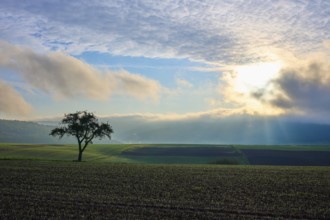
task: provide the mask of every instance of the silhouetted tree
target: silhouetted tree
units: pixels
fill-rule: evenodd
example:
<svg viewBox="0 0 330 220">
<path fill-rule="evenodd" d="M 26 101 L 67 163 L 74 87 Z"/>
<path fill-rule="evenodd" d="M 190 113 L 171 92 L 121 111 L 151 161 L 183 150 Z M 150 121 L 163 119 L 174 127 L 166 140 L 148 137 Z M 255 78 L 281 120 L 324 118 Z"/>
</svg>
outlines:
<svg viewBox="0 0 330 220">
<path fill-rule="evenodd" d="M 70 113 L 65 115 L 61 122 L 61 126 L 52 130 L 50 135 L 55 136 L 59 136 L 61 139 L 64 135 L 73 136 L 77 139 L 78 143 L 79 150 L 78 159 L 79 163 L 82 159 L 82 155 L 85 149 L 87 148 L 88 144 L 92 144 L 92 140 L 95 138 L 101 139 L 106 136 L 111 140 L 111 133 L 113 133 L 112 127 L 107 123 L 99 123 L 95 115 L 86 111 L 78 111 L 75 113 Z"/>
</svg>

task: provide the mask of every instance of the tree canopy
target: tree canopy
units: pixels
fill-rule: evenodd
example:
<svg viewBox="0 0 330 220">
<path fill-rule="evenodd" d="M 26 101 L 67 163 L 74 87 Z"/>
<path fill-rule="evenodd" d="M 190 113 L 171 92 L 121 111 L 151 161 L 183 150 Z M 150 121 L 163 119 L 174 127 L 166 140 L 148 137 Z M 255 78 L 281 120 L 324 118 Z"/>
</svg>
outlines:
<svg viewBox="0 0 330 220">
<path fill-rule="evenodd" d="M 113 133 L 112 127 L 107 123 L 99 123 L 97 117 L 92 113 L 85 111 L 76 111 L 78 112 L 66 114 L 60 123 L 61 126 L 53 129 L 49 135 L 56 136 L 61 138 L 65 135 L 74 137 L 77 139 L 79 152 L 78 157 L 78 161 L 82 161 L 82 154 L 89 144 L 92 144 L 93 139 L 96 138 L 103 139 L 101 138 L 107 137 L 111 140 L 111 133 Z"/>
</svg>

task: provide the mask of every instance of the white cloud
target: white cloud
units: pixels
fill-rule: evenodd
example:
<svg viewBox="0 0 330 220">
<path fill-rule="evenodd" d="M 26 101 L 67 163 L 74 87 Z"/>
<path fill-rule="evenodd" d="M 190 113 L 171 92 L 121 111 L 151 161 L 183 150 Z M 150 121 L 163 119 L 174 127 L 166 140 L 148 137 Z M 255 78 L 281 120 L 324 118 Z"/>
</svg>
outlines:
<svg viewBox="0 0 330 220">
<path fill-rule="evenodd" d="M 115 74 L 114 75 L 117 85 L 119 89 L 119 93 L 127 94 L 140 99 L 145 100 L 146 98 L 150 98 L 154 100 L 154 101 L 158 100 L 158 97 L 161 87 L 159 83 L 153 80 L 147 78 L 141 75 L 133 74 L 129 73 L 126 71 L 122 71 Z"/>
<path fill-rule="evenodd" d="M 14 46 L 4 42 L 0 43 L 1 52 L 0 65 L 5 68 L 13 70 L 19 73 L 31 85 L 45 92 L 52 94 L 56 97 L 60 98 L 65 97 L 72 97 L 80 95 L 95 99 L 106 99 L 110 94 L 114 87 L 111 82 L 107 77 L 101 74 L 95 69 L 89 65 L 77 59 L 58 52 L 43 54 L 36 53 L 30 49 Z"/>
<path fill-rule="evenodd" d="M 154 100 L 158 98 L 158 94 L 160 90 L 160 86 L 158 82 L 139 75 L 129 73 L 125 71 L 119 71 L 115 72 L 110 70 L 102 72 L 83 62 L 71 56 L 58 52 L 52 52 L 43 54 L 37 53 L 30 49 L 12 45 L 6 42 L 0 41 L 0 67 L 11 70 L 21 75 L 24 80 L 34 87 L 52 95 L 56 98 L 70 98 L 80 96 L 98 100 L 106 100 L 115 92 L 144 99 L 150 98 Z"/>
<path fill-rule="evenodd" d="M 210 97 L 213 105 L 226 101 L 226 107 L 242 108 L 242 99 L 249 101 L 244 104 L 261 108 L 265 105 L 276 108 L 281 111 L 289 111 L 280 104 L 280 95 L 274 96 L 274 88 L 268 87 L 263 91 L 259 91 L 243 96 L 234 96 L 231 83 L 234 78 L 231 67 L 236 65 L 281 59 L 283 51 L 288 51 L 301 59 L 308 57 L 312 52 L 328 50 L 327 46 L 330 33 L 330 3 L 326 0 L 304 1 L 286 0 L 206 1 L 193 0 L 189 1 L 170 0 L 164 1 L 143 0 L 137 1 L 122 0 L 106 1 L 87 0 L 83 1 L 46 1 L 38 0 L 32 1 L 2 0 L 0 7 L 0 23 L 1 29 L 0 38 L 12 43 L 34 47 L 33 51 L 16 47 L 7 53 L 12 57 L 17 54 L 22 63 L 14 63 L 6 57 L 2 56 L 2 65 L 21 73 L 25 80 L 35 87 L 57 97 L 69 97 L 82 96 L 94 99 L 107 99 L 112 93 L 129 95 L 141 99 L 150 98 L 154 100 L 161 89 L 158 83 L 142 76 L 125 72 L 102 72 L 66 54 L 80 54 L 87 51 L 105 52 L 112 55 L 137 56 L 156 58 L 185 58 L 210 64 L 205 68 L 226 73 L 220 78 L 224 100 Z M 283 95 L 290 99 L 290 109 L 313 109 L 303 99 L 299 99 L 295 92 L 302 95 L 303 91 L 290 91 L 281 79 L 286 79 L 292 83 L 305 80 L 296 74 L 283 74 L 282 78 L 271 84 L 281 91 Z M 327 86 L 315 88 L 316 85 L 320 86 L 321 81 L 311 78 L 311 80 L 318 81 L 309 90 L 327 92 Z M 60 53 L 36 53 L 35 51 L 62 51 Z M 180 80 L 180 85 L 188 90 L 189 84 Z M 269 96 L 273 97 L 273 102 L 269 101 Z"/>
<path fill-rule="evenodd" d="M 108 116 L 103 115 L 102 118 L 126 118 L 141 119 L 145 121 L 169 122 L 189 121 L 200 120 L 204 120 L 202 119 L 209 120 L 218 119 L 230 117 L 231 116 L 245 115 L 248 113 L 243 109 L 238 108 L 236 109 L 230 109 L 218 108 L 213 110 L 190 113 L 183 114 L 171 113 L 158 114 L 150 113 L 144 113 L 140 114 L 136 113 L 130 114 L 115 114 Z"/>
<path fill-rule="evenodd" d="M 330 39 L 328 39 L 323 42 L 324 46 L 328 49 L 330 49 Z"/>
<path fill-rule="evenodd" d="M 38 1 L 18 2 L 11 0 L 4 0 L 0 6 L 2 31 L 1 38 L 13 42 L 37 44 L 55 50 L 64 50 L 69 53 L 78 54 L 84 51 L 102 51 L 117 55 L 145 56 L 150 57 L 184 57 L 205 62 L 222 63 L 241 63 L 269 59 L 269 51 L 273 48 L 281 48 L 297 54 L 303 54 L 320 49 L 325 38 L 329 36 L 330 28 L 329 16 L 330 10 L 329 2 L 325 0 L 309 1 L 258 0 L 236 1 L 181 1 L 173 0 L 161 2 L 148 0 L 138 1 L 119 0 L 107 2 L 95 1 L 56 1 L 52 2 Z"/>
<path fill-rule="evenodd" d="M 32 106 L 31 106 L 23 99 L 19 93 L 14 90 L 11 86 L 4 83 L 4 82 L 0 81 L 0 113 L 2 113 L 10 115 L 18 115 L 25 116 L 31 113 L 32 111 Z"/>
</svg>

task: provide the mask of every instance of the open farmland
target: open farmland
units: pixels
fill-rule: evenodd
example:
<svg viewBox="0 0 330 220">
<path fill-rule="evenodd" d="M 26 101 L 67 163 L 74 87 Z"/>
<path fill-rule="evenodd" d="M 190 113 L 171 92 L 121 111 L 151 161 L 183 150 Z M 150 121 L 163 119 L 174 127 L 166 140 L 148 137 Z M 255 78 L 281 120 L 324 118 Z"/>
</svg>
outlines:
<svg viewBox="0 0 330 220">
<path fill-rule="evenodd" d="M 0 219 L 55 218 L 59 219 L 78 218 L 123 218 L 146 219 L 168 218 L 187 219 L 229 219 L 237 217 L 246 219 L 267 218 L 330 219 L 330 167 L 278 167 L 250 166 L 154 165 L 99 163 L 84 162 L 82 163 L 16 160 L 0 160 Z"/>
</svg>

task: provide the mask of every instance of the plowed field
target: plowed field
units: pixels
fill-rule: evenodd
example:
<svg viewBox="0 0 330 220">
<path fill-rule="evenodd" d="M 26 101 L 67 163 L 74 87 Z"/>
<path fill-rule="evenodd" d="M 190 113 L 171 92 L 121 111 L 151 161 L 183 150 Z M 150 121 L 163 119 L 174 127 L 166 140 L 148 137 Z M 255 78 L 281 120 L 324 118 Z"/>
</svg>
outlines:
<svg viewBox="0 0 330 220">
<path fill-rule="evenodd" d="M 15 160 L 0 160 L 0 219 L 100 219 L 104 218 L 149 219 L 230 219 L 234 218 L 253 219 L 263 219 L 267 218 L 286 219 L 290 218 L 301 219 L 330 219 L 330 167 L 271 167 L 259 166 L 179 165 L 154 165 L 78 162 L 58 162 Z"/>
</svg>

